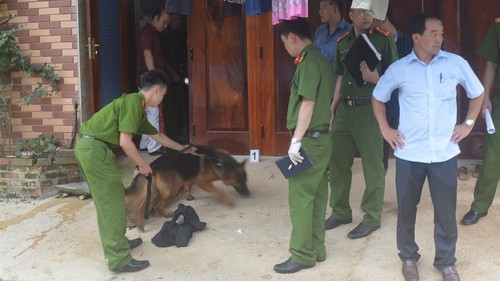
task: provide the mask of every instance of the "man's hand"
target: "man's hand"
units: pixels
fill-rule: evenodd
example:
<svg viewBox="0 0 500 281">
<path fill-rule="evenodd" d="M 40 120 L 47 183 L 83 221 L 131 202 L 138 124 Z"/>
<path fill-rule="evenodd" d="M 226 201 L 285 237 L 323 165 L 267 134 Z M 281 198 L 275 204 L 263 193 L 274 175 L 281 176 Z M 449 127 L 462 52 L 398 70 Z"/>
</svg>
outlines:
<svg viewBox="0 0 500 281">
<path fill-rule="evenodd" d="M 147 176 L 151 174 L 152 174 L 152 170 L 149 164 L 147 163 L 145 163 L 141 165 L 137 167 L 137 168 L 139 172 L 140 173 L 145 176 Z"/>
<path fill-rule="evenodd" d="M 392 148 L 394 150 L 398 149 L 396 148 L 402 149 L 405 145 L 403 140 L 405 139 L 405 135 L 396 129 L 388 128 L 381 132 L 383 136 L 383 137 L 389 144 Z"/>
<path fill-rule="evenodd" d="M 481 111 L 483 118 L 485 117 L 485 110 L 488 109 L 491 114 L 492 112 L 492 105 L 491 101 L 489 97 L 485 96 L 485 98 L 484 98 Z"/>
<path fill-rule="evenodd" d="M 333 112 L 330 120 L 329 123 L 329 130 L 331 131 L 335 117 L 335 115 Z"/>
<path fill-rule="evenodd" d="M 301 163 L 304 158 L 300 155 L 299 151 L 301 147 L 301 142 L 293 142 L 293 140 L 288 151 L 288 155 L 293 164 L 296 165 L 299 163 Z"/>
<path fill-rule="evenodd" d="M 374 69 L 374 71 L 370 71 L 369 67 L 368 66 L 365 61 L 362 61 L 360 64 L 360 70 L 362 74 L 363 79 L 365 82 L 369 82 L 376 85 L 380 77 L 379 76 L 377 69 Z"/>
<path fill-rule="evenodd" d="M 187 144 L 188 145 L 184 145 L 182 151 L 184 152 L 182 153 L 191 154 L 196 154 L 196 152 L 197 148 L 195 146 Z"/>
<path fill-rule="evenodd" d="M 469 135 L 469 134 L 472 130 L 473 126 L 469 126 L 465 124 L 460 124 L 455 126 L 451 140 L 455 143 L 458 143 L 463 139 Z"/>
</svg>

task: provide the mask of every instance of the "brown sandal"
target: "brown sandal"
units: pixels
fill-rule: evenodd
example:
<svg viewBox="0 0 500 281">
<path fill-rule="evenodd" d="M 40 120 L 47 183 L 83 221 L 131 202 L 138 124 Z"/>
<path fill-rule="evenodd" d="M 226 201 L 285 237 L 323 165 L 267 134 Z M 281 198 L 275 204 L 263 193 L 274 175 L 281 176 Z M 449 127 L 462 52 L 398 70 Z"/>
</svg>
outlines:
<svg viewBox="0 0 500 281">
<path fill-rule="evenodd" d="M 482 165 L 478 164 L 473 168 L 475 169 L 471 172 L 471 176 L 475 178 L 478 178 L 481 166 Z"/>
<path fill-rule="evenodd" d="M 458 179 L 462 181 L 466 181 L 469 180 L 468 169 L 465 167 L 460 167 L 458 170 Z"/>
</svg>

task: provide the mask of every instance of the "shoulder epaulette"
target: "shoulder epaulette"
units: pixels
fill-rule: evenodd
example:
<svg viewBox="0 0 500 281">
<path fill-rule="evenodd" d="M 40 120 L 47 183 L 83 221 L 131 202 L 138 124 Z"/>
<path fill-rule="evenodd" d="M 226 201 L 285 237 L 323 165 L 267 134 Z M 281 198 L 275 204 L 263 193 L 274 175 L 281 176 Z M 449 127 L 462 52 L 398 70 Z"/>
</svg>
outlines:
<svg viewBox="0 0 500 281">
<path fill-rule="evenodd" d="M 349 32 L 347 32 L 345 33 L 336 40 L 337 44 L 338 43 L 343 39 L 349 35 Z"/>
<path fill-rule="evenodd" d="M 500 23 L 500 17 L 495 19 L 495 23 Z"/>
<path fill-rule="evenodd" d="M 390 34 L 391 33 L 379 27 L 375 27 L 375 30 L 379 33 L 386 37 L 388 37 Z"/>
<path fill-rule="evenodd" d="M 301 63 L 304 59 L 306 55 L 306 52 L 302 52 L 304 53 L 297 55 L 294 61 L 294 64 L 297 65 Z"/>
</svg>

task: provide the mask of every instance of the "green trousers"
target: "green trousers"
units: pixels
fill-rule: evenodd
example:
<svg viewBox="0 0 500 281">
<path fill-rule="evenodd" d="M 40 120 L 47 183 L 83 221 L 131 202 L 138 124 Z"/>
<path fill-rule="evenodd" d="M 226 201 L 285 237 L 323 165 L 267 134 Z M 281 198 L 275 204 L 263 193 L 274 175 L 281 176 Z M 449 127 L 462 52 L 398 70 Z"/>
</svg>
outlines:
<svg viewBox="0 0 500 281">
<path fill-rule="evenodd" d="M 352 173 L 351 169 L 354 160 L 356 147 L 361 155 L 363 172 L 366 186 L 361 203 L 361 208 L 365 213 L 362 223 L 372 227 L 380 225 L 385 187 L 385 173 L 383 165 L 383 138 L 381 134 L 376 120 L 371 105 L 349 107 L 341 102 L 337 110 L 334 123 L 332 127 L 333 147 L 330 169 L 331 177 L 330 184 L 331 188 L 330 199 L 330 205 L 332 209 L 332 214 L 334 218 L 342 220 L 352 219 L 352 210 L 350 206 L 350 194 L 352 179 Z"/>
<path fill-rule="evenodd" d="M 127 238 L 125 237 L 126 229 L 126 216 L 124 187 L 120 173 L 115 164 L 115 155 L 104 142 L 90 139 L 78 138 L 76 146 L 75 153 L 78 164 L 89 186 L 96 209 L 99 233 L 103 248 L 104 254 L 108 261 L 108 268 L 111 270 L 119 269 L 129 263 L 132 259 Z"/>
<path fill-rule="evenodd" d="M 302 146 L 313 162 L 313 167 L 289 179 L 289 208 L 292 225 L 292 230 L 289 248 L 292 260 L 304 265 L 314 265 L 317 261 L 322 261 L 326 259 L 325 240 L 325 228 L 324 224 L 326 209 L 328 198 L 328 188 L 327 169 L 332 148 L 331 136 L 329 134 L 315 138 L 306 137 L 302 139 Z"/>
<path fill-rule="evenodd" d="M 492 119 L 497 131 L 493 134 L 485 133 L 484 140 L 483 162 L 480 169 L 474 192 L 474 200 L 471 206 L 472 211 L 483 212 L 487 211 L 492 204 L 496 191 L 500 174 L 500 132 L 497 130 L 500 130 L 500 90 L 497 91 L 492 101 L 493 112 L 492 113 Z"/>
</svg>

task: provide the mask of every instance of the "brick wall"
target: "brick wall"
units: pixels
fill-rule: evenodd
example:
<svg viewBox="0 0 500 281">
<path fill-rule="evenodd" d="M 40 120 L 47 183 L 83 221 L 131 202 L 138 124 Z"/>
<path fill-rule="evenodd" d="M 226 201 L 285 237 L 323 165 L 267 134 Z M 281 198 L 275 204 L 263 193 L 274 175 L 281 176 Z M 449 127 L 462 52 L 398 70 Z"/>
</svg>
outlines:
<svg viewBox="0 0 500 281">
<path fill-rule="evenodd" d="M 44 198 L 52 196 L 60 192 L 56 189 L 56 185 L 77 182 L 81 182 L 83 177 L 77 164 L 73 150 L 63 149 L 57 151 L 52 157 L 35 159 L 11 158 L 0 158 L 0 198 Z"/>
<path fill-rule="evenodd" d="M 50 97 L 45 97 L 39 101 L 33 100 L 31 106 L 12 106 L 12 139 L 10 151 L 15 151 L 15 144 L 22 138 L 32 138 L 42 134 L 50 137 L 53 133 L 63 146 L 70 142 L 74 121 L 74 115 L 73 102 L 79 102 L 77 23 L 77 0 L 54 0 L 50 1 L 30 0 L 0 0 L 0 16 L 17 15 L 8 23 L 25 25 L 25 29 L 17 33 L 16 37 L 22 50 L 32 54 L 31 63 L 52 63 L 56 68 L 57 72 L 61 78 L 56 92 Z M 18 74 L 15 82 L 35 86 L 40 78 L 22 77 Z M 12 99 L 15 104 L 19 99 L 19 94 Z"/>
</svg>

